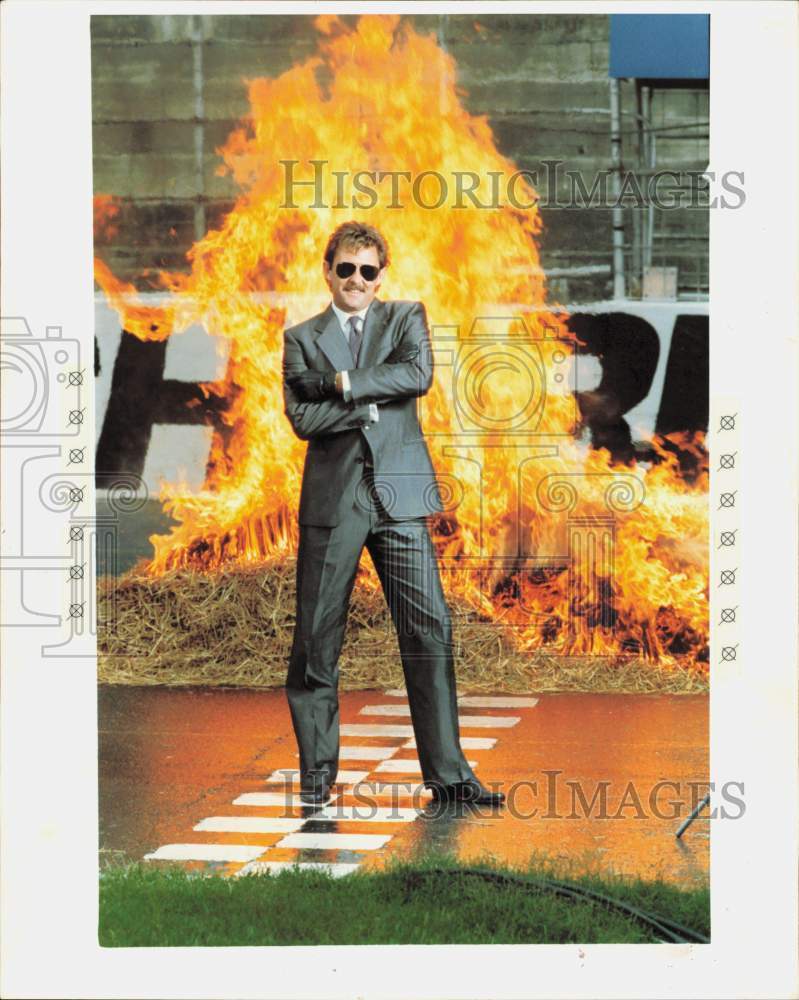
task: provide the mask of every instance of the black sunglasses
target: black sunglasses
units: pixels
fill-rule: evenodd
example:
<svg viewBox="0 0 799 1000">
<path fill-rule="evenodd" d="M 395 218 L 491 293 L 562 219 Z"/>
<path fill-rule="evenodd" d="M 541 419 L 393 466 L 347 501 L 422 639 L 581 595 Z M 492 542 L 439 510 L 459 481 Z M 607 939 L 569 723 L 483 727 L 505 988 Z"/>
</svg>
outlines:
<svg viewBox="0 0 799 1000">
<path fill-rule="evenodd" d="M 356 270 L 356 265 L 351 262 L 341 262 L 336 265 L 335 272 L 339 278 L 345 279 L 353 275 Z M 361 276 L 368 282 L 374 281 L 377 277 L 380 271 L 378 266 L 367 264 L 362 264 L 359 268 Z"/>
</svg>

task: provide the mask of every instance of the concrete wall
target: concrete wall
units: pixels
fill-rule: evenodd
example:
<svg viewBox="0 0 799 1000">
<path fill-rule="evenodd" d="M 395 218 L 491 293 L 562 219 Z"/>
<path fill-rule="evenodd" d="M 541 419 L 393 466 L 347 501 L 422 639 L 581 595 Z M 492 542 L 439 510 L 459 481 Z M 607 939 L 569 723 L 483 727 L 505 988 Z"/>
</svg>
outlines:
<svg viewBox="0 0 799 1000">
<path fill-rule="evenodd" d="M 239 16 L 102 16 L 92 17 L 92 52 L 95 191 L 118 196 L 122 204 L 117 237 L 102 247 L 101 254 L 117 275 L 147 288 L 140 278 L 143 268 L 186 269 L 184 254 L 196 237 L 228 210 L 236 193 L 231 179 L 214 175 L 220 160 L 214 152 L 248 109 L 243 78 L 278 74 L 315 52 L 317 35 L 312 17 L 283 15 Z M 435 32 L 440 45 L 455 57 L 468 111 L 487 115 L 500 150 L 521 168 L 540 171 L 539 193 L 549 197 L 542 160 L 564 160 L 563 169 L 580 169 L 590 190 L 594 172 L 610 166 L 608 58 L 608 18 L 604 15 L 474 15 L 414 16 L 418 29 Z M 542 256 L 553 300 L 575 303 L 598 300 L 610 296 L 611 223 L 609 209 L 572 209 L 543 208 Z M 681 288 L 706 285 L 707 211 L 666 212 L 658 227 L 666 230 L 656 245 L 652 263 L 679 266 Z M 660 126 L 707 120 L 707 93 L 677 90 L 654 95 L 653 120 Z M 658 164 L 687 164 L 702 171 L 707 164 L 707 141 L 706 137 L 658 141 Z M 638 158 L 633 86 L 623 85 L 625 163 L 635 168 Z M 194 80 L 201 64 L 203 113 L 196 115 Z M 199 130 L 203 146 L 200 177 L 194 152 Z M 631 210 L 626 213 L 627 240 L 632 241 L 635 226 Z M 585 273 L 586 268 L 605 269 L 599 273 Z"/>
</svg>

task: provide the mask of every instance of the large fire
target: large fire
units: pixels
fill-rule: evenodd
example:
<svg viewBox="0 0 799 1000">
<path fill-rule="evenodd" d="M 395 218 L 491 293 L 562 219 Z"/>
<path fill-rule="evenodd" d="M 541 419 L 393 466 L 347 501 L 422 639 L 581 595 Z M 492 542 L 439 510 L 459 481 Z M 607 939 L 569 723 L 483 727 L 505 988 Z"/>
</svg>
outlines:
<svg viewBox="0 0 799 1000">
<path fill-rule="evenodd" d="M 701 437 L 672 442 L 700 457 L 700 473 L 689 483 L 682 479 L 673 449 L 653 441 L 660 463 L 618 467 L 605 450 L 590 451 L 576 436 L 577 412 L 568 377 L 575 360 L 574 339 L 565 326 L 565 314 L 545 305 L 545 282 L 535 241 L 542 227 L 532 188 L 521 178 L 513 182 L 518 207 L 482 208 L 469 197 L 433 210 L 440 189 L 431 175 L 398 212 L 394 171 L 433 172 L 445 178 L 473 171 L 504 189 L 518 169 L 497 151 L 487 119 L 468 114 L 460 101 L 453 58 L 397 16 L 362 16 L 353 28 L 331 16 L 318 17 L 319 53 L 276 78 L 249 80 L 250 115 L 217 152 L 242 193 L 218 230 L 209 232 L 189 250 L 190 274 L 158 272 L 158 285 L 171 293 L 165 306 L 149 307 L 98 258 L 94 274 L 127 331 L 144 340 L 163 339 L 199 322 L 229 349 L 225 379 L 202 388 L 225 403 L 201 491 L 173 483 L 162 489 L 163 506 L 180 523 L 166 536 L 153 536 L 152 575 L 183 566 L 211 570 L 227 561 L 253 563 L 293 551 L 304 444 L 295 437 L 283 412 L 281 376 L 283 328 L 324 309 L 329 297 L 321 275 L 321 251 L 331 230 L 346 218 L 361 218 L 385 232 L 393 258 L 381 297 L 424 301 L 433 332 L 436 378 L 430 393 L 420 401 L 420 415 L 451 509 L 432 524 L 448 588 L 511 632 L 522 649 L 544 647 L 552 653 L 617 653 L 626 651 L 667 662 L 679 654 L 704 662 L 707 648 L 707 474 Z M 372 171 L 377 204 L 359 209 L 351 181 L 356 170 Z M 324 169 L 323 197 L 310 185 L 294 185 L 287 201 L 287 176 L 306 181 Z M 107 224 L 113 202 L 97 203 L 99 225 Z M 362 582 L 376 585 L 370 566 Z"/>
</svg>

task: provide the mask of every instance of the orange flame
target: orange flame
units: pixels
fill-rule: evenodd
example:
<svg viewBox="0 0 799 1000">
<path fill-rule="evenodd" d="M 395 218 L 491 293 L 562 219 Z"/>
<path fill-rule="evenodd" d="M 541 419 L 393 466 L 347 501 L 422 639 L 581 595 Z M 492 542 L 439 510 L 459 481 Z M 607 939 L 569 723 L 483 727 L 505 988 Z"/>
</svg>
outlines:
<svg viewBox="0 0 799 1000">
<path fill-rule="evenodd" d="M 96 243 L 110 243 L 118 234 L 117 220 L 120 213 L 120 207 L 114 196 L 103 194 L 95 194 L 93 201 L 93 220 L 94 238 Z"/>
<path fill-rule="evenodd" d="M 361 218 L 387 234 L 393 258 L 381 295 L 424 301 L 432 327 L 437 379 L 419 409 L 443 485 L 452 485 L 456 508 L 436 522 L 438 546 L 451 585 L 494 621 L 512 624 L 522 649 L 546 645 L 553 652 L 618 652 L 626 648 L 666 661 L 681 652 L 703 659 L 707 640 L 707 470 L 703 467 L 691 485 L 683 481 L 672 451 L 654 442 L 662 461 L 650 468 L 613 468 L 607 451 L 590 451 L 577 440 L 575 400 L 564 375 L 573 361 L 574 340 L 562 313 L 548 310 L 536 239 L 542 228 L 534 190 L 520 177 L 515 178 L 516 207 L 482 208 L 465 196 L 457 208 L 426 209 L 436 198 L 435 183 L 397 205 L 391 172 L 436 173 L 447 179 L 471 171 L 505 191 L 518 168 L 498 152 L 487 119 L 468 114 L 458 97 L 454 59 L 397 16 L 362 16 L 353 29 L 328 14 L 315 19 L 320 35 L 318 54 L 275 78 L 249 80 L 250 115 L 218 151 L 242 193 L 218 230 L 209 232 L 188 252 L 189 275 L 158 271 L 160 286 L 172 293 L 164 307 L 148 307 L 98 259 L 95 275 L 126 330 L 142 339 L 163 339 L 198 322 L 230 347 L 226 378 L 203 389 L 224 402 L 223 427 L 215 436 L 205 484 L 199 493 L 177 483 L 162 488 L 164 507 L 180 524 L 167 536 L 153 536 L 152 574 L 184 565 L 210 569 L 228 559 L 251 563 L 292 548 L 296 541 L 295 517 L 305 445 L 294 436 L 282 410 L 281 362 L 283 327 L 321 311 L 329 299 L 322 277 L 321 254 L 330 231 L 347 218 Z M 359 209 L 350 171 L 371 171 L 377 204 Z M 295 186 L 287 197 L 287 169 L 299 180 L 314 179 L 314 161 L 324 161 L 324 191 Z M 701 435 L 674 442 L 704 455 Z M 475 571 L 465 568 L 487 554 L 495 565 Z"/>
</svg>

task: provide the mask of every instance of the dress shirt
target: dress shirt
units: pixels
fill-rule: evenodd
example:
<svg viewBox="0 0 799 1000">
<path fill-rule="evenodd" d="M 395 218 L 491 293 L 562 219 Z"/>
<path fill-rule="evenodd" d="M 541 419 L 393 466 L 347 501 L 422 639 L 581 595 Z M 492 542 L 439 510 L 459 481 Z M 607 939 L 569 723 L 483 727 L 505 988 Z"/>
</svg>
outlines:
<svg viewBox="0 0 799 1000">
<path fill-rule="evenodd" d="M 358 316 L 361 320 L 363 325 L 362 329 L 365 328 L 365 319 L 369 306 L 359 312 L 353 313 L 347 313 L 336 306 L 335 303 L 331 303 L 332 308 L 338 319 L 343 334 L 349 346 L 349 320 L 353 317 Z M 350 382 L 347 370 L 341 372 L 343 397 L 347 403 L 351 400 Z M 371 402 L 369 406 L 371 422 L 379 422 L 379 414 L 377 404 Z"/>
</svg>

